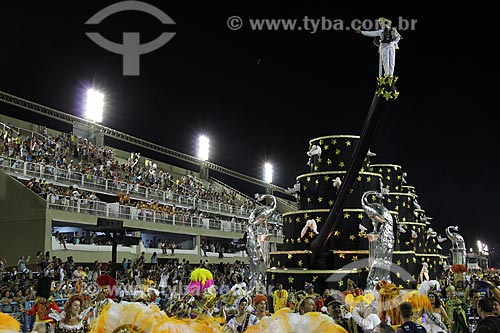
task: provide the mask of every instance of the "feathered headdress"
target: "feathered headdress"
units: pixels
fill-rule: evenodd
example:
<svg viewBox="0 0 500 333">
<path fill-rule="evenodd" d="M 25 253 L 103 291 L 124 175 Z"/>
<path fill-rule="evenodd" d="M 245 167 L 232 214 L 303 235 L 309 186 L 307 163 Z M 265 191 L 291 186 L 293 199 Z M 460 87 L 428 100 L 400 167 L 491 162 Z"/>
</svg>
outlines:
<svg viewBox="0 0 500 333">
<path fill-rule="evenodd" d="M 114 278 L 110 276 L 105 274 L 100 274 L 96 279 L 96 283 L 101 289 L 101 291 L 108 290 L 108 298 L 113 298 L 116 296 L 117 292 L 116 288 L 117 282 Z"/>
<path fill-rule="evenodd" d="M 197 267 L 191 274 L 190 277 L 190 282 L 188 288 L 190 295 L 199 295 L 209 288 L 214 285 L 213 275 L 209 270 L 201 267 Z"/>
<path fill-rule="evenodd" d="M 7 314 L 0 312 L 0 332 L 5 333 L 15 333 L 20 331 L 20 323 L 14 318 Z"/>
<path fill-rule="evenodd" d="M 465 265 L 461 264 L 455 264 L 453 265 L 452 265 L 451 269 L 453 273 L 465 273 L 467 271 L 467 267 Z"/>
</svg>

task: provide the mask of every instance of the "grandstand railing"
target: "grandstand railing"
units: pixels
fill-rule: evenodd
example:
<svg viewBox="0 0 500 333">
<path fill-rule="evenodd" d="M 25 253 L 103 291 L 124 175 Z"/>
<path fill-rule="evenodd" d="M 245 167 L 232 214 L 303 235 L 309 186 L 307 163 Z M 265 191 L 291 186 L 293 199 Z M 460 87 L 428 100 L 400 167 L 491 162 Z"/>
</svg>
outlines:
<svg viewBox="0 0 500 333">
<path fill-rule="evenodd" d="M 175 193 L 171 190 L 161 190 L 143 186 L 134 183 L 114 180 L 78 172 L 72 172 L 68 170 L 49 165 L 0 156 L 0 168 L 12 176 L 21 176 L 26 179 L 35 178 L 44 179 L 62 184 L 75 186 L 76 185 L 83 190 L 104 192 L 108 194 L 115 195 L 119 192 L 128 194 L 134 199 L 155 200 L 164 204 L 174 204 L 187 207 L 196 207 L 201 210 L 214 213 L 230 214 L 242 218 L 248 218 L 251 212 L 251 208 L 236 206 L 207 200 Z M 277 219 L 282 218 L 278 215 Z"/>
<path fill-rule="evenodd" d="M 232 232 L 241 233 L 246 231 L 245 224 L 218 219 L 202 218 L 194 216 L 188 216 L 181 214 L 170 214 L 165 211 L 161 211 L 145 208 L 140 208 L 124 205 L 117 203 L 108 203 L 100 201 L 95 201 L 51 194 L 47 195 L 47 208 L 51 209 L 105 217 L 126 219 L 145 222 L 167 224 L 177 226 L 215 230 L 226 232 Z M 271 223 L 270 232 L 274 237 L 283 238 L 281 227 Z"/>
</svg>

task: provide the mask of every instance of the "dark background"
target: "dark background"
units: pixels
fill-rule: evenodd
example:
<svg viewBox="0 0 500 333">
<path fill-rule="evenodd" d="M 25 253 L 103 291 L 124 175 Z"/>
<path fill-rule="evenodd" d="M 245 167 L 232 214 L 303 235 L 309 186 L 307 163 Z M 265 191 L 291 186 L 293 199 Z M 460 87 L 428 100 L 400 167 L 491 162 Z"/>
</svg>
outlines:
<svg viewBox="0 0 500 333">
<path fill-rule="evenodd" d="M 83 24 L 94 14 L 114 1 L 73 1 L 65 3 L 46 1 L 5 3 L 0 13 L 0 29 L 2 46 L 0 50 L 0 90 L 81 117 L 81 98 L 86 88 L 93 86 L 105 92 L 107 102 L 103 125 L 191 155 L 196 155 L 197 136 L 202 132 L 211 138 L 210 161 L 260 179 L 263 161 L 274 164 L 274 183 L 284 187 L 293 186 L 296 176 L 308 171 L 306 154 L 309 139 L 332 134 L 359 134 L 374 93 L 378 71 L 378 53 L 371 39 L 348 31 L 252 31 L 247 20 L 253 18 L 315 18 L 342 19 L 348 25 L 352 19 L 375 19 L 382 15 L 397 21 L 399 17 L 418 20 L 414 30 L 400 30 L 402 37 L 396 57 L 396 73 L 401 94 L 379 129 L 371 150 L 377 154 L 371 162 L 400 164 L 408 174 L 407 181 L 417 189 L 419 203 L 432 219 L 433 228 L 444 236 L 444 227 L 457 224 L 469 247 L 474 247 L 478 238 L 493 248 L 498 248 L 498 190 L 499 185 L 497 137 L 500 129 L 495 119 L 499 106 L 497 95 L 498 52 L 496 27 L 492 9 L 469 3 L 455 3 L 444 11 L 422 3 L 400 7 L 385 3 L 319 4 L 300 3 L 292 4 L 211 2 L 202 4 L 186 1 L 153 1 L 149 2 L 169 15 L 177 24 L 166 27 L 146 13 L 124 12 L 108 17 L 96 28 Z M 141 76 L 122 76 L 122 58 L 96 45 L 84 33 L 88 31 L 97 31 L 110 40 L 121 42 L 122 31 L 139 31 L 143 42 L 150 41 L 165 31 L 176 32 L 174 38 L 161 48 L 140 58 Z M 234 14 L 245 20 L 242 29 L 232 32 L 225 22 Z M 32 114 L 14 111 L 6 104 L 1 106 L 2 112 L 39 122 Z M 493 265 L 499 264 L 495 253 Z"/>
</svg>

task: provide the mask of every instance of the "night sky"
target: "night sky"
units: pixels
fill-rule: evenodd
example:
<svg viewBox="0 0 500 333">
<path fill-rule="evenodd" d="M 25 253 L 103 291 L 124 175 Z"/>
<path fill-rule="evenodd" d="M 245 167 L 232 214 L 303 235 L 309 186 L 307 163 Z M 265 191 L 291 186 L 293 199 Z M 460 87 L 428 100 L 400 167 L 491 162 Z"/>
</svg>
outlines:
<svg viewBox="0 0 500 333">
<path fill-rule="evenodd" d="M 87 87 L 93 86 L 106 94 L 104 125 L 187 154 L 196 155 L 197 136 L 202 133 L 210 137 L 211 145 L 210 161 L 257 178 L 262 178 L 262 165 L 267 160 L 275 166 L 274 184 L 290 188 L 298 175 L 308 172 L 306 153 L 309 139 L 325 135 L 342 134 L 359 135 L 375 90 L 378 71 L 378 55 L 372 39 L 345 29 L 308 31 L 255 31 L 250 28 L 250 19 L 297 19 L 301 24 L 305 16 L 311 19 L 342 20 L 347 27 L 355 19 L 374 21 L 379 15 L 391 18 L 403 37 L 396 58 L 396 71 L 400 95 L 378 130 L 371 151 L 377 153 L 371 163 L 389 163 L 401 165 L 407 174 L 408 185 L 416 186 L 420 205 L 432 219 L 433 228 L 444 236 L 444 227 L 457 224 L 469 247 L 475 247 L 477 238 L 499 249 L 498 207 L 500 179 L 498 174 L 499 154 L 496 144 L 500 127 L 494 118 L 500 109 L 496 92 L 498 68 L 497 34 L 493 19 L 486 17 L 491 9 L 456 3 L 451 9 L 422 12 L 420 2 L 415 8 L 387 6 L 387 12 L 377 3 L 372 3 L 372 9 L 356 2 L 349 8 L 344 5 L 278 5 L 249 3 L 245 5 L 228 2 L 207 3 L 158 1 L 150 3 L 168 15 L 176 25 L 165 26 L 149 14 L 138 12 L 121 12 L 108 17 L 98 26 L 88 27 L 84 23 L 96 13 L 115 1 L 69 1 L 65 3 L 46 1 L 33 4 L 23 2 L 4 4 L 0 14 L 1 54 L 0 90 L 75 115 L 82 116 L 81 98 Z M 97 46 L 84 32 L 98 32 L 107 39 L 120 43 L 123 31 L 140 31 L 142 43 L 155 39 L 162 32 L 175 32 L 175 36 L 161 48 L 140 57 L 140 76 L 123 76 L 122 57 Z M 36 121 L 31 115 L 1 103 L 2 113 Z M 230 30 L 226 23 L 233 14 L 244 19 L 240 30 Z M 413 30 L 398 26 L 397 20 L 416 20 Z"/>
</svg>

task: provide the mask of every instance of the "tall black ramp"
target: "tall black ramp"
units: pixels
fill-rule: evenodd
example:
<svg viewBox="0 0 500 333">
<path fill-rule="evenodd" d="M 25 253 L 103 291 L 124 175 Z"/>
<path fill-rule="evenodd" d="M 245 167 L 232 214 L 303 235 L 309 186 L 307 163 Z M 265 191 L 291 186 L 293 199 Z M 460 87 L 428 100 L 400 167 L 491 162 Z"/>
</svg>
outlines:
<svg viewBox="0 0 500 333">
<path fill-rule="evenodd" d="M 376 132 L 382 121 L 396 98 L 399 94 L 395 85 L 397 78 L 387 77 L 377 77 L 378 85 L 360 135 L 360 139 L 352 157 L 345 177 L 344 178 L 336 200 L 320 232 L 312 242 L 310 248 L 313 253 L 320 256 L 325 250 L 330 238 L 340 222 L 339 216 L 342 211 L 343 206 L 350 189 L 361 168 L 363 162 L 373 141 Z"/>
</svg>

